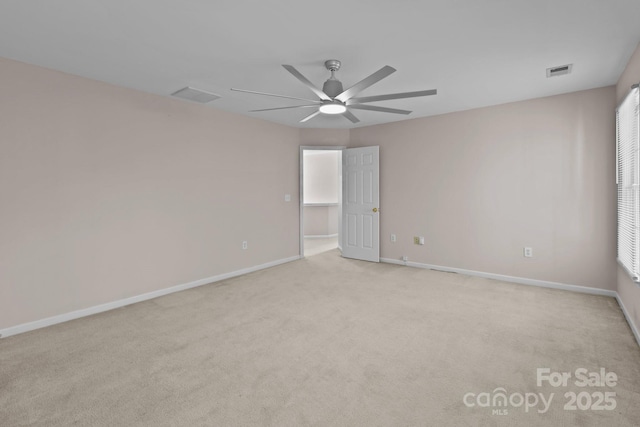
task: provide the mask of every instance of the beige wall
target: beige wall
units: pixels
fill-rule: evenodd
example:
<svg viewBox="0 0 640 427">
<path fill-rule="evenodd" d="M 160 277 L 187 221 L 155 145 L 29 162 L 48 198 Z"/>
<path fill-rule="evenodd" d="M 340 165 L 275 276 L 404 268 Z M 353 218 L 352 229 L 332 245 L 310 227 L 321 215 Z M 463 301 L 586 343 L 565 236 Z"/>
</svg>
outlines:
<svg viewBox="0 0 640 427">
<path fill-rule="evenodd" d="M 339 163 L 341 158 L 339 150 L 305 150 L 303 157 L 303 188 L 304 204 L 311 203 L 339 203 L 339 178 L 340 170 Z"/>
<path fill-rule="evenodd" d="M 612 87 L 353 130 L 294 129 L 189 103 L 141 93 L 0 58 L 0 262 L 0 329 L 296 255 L 299 251 L 299 145 L 351 146 L 376 145 L 381 146 L 381 256 L 396 259 L 404 255 L 417 262 L 607 289 L 617 289 L 638 318 L 638 289 L 616 274 L 615 253 L 614 109 L 617 91 Z M 533 246 L 535 258 L 522 258 L 522 246 Z M 413 246 L 414 234 L 426 237 L 426 246 Z M 637 51 L 627 70 L 640 68 Z M 390 232 L 398 235 L 398 243 L 389 242 Z M 241 250 L 241 240 L 249 241 L 249 250 Z M 284 202 L 284 194 L 292 194 L 291 203 Z"/>
<path fill-rule="evenodd" d="M 351 131 L 351 146 L 380 145 L 381 209 L 381 257 L 397 259 L 405 255 L 414 262 L 612 290 L 616 289 L 615 249 L 616 245 L 614 108 L 615 87 L 597 89 L 420 119 L 355 129 Z M 412 236 L 425 236 L 426 245 L 419 246 L 413 244 Z M 534 258 L 523 258 L 524 246 L 533 247 Z M 390 243 L 390 233 L 397 234 L 397 243 Z"/>
<path fill-rule="evenodd" d="M 0 294 L 0 329 L 297 255 L 299 251 L 298 150 L 300 130 L 219 111 L 201 105 L 141 93 L 0 58 Z M 248 240 L 248 250 L 241 250 L 241 241 Z M 285 193 L 293 196 L 290 203 L 284 201 Z"/>
<path fill-rule="evenodd" d="M 338 205 L 333 205 L 329 206 L 325 205 L 304 205 L 304 236 L 329 236 L 338 234 L 338 229 L 339 209 Z"/>
<path fill-rule="evenodd" d="M 307 129 L 300 129 L 300 145 L 307 146 L 346 146 L 349 144 L 350 136 L 350 129 L 319 129 L 309 128 Z"/>
<path fill-rule="evenodd" d="M 623 269 L 619 266 L 617 277 L 617 291 L 621 300 L 625 307 L 629 316 L 631 317 L 636 329 L 640 331 L 640 286 L 632 281 Z M 617 102 L 620 103 L 624 98 L 632 85 L 640 83 L 640 44 L 639 44 L 619 80 L 617 86 Z"/>
</svg>

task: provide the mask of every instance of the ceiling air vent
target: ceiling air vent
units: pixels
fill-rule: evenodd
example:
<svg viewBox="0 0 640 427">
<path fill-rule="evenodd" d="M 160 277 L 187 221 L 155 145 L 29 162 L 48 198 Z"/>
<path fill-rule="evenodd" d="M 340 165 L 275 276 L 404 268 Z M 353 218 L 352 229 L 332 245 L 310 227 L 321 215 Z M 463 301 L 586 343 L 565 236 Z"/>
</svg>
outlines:
<svg viewBox="0 0 640 427">
<path fill-rule="evenodd" d="M 218 95 L 189 87 L 186 87 L 171 94 L 173 96 L 184 99 L 200 103 L 207 103 L 215 100 L 221 97 Z"/>
<path fill-rule="evenodd" d="M 566 65 L 565 65 L 549 68 L 546 70 L 546 74 L 547 78 L 564 75 L 569 74 L 571 73 L 572 69 L 572 64 L 568 64 Z"/>
</svg>

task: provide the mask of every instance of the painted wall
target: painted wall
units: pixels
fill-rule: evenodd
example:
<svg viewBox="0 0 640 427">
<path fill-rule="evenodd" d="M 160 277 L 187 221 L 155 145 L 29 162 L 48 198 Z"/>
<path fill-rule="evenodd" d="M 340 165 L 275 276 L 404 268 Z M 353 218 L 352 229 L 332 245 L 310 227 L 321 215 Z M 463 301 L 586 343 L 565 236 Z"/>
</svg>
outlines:
<svg viewBox="0 0 640 427">
<path fill-rule="evenodd" d="M 351 146 L 380 145 L 381 257 L 397 259 L 405 255 L 415 262 L 611 290 L 616 290 L 616 209 L 614 119 L 615 87 L 608 87 L 449 114 L 351 130 Z M 534 258 L 523 258 L 524 246 L 533 247 Z M 413 236 L 424 236 L 427 244 L 419 246 L 413 244 Z M 397 243 L 390 243 L 390 233 L 397 234 Z"/>
<path fill-rule="evenodd" d="M 635 326 L 636 330 L 640 331 L 640 285 L 633 282 L 622 268 L 618 266 L 617 277 L 617 291 L 624 306 L 627 312 Z M 623 100 L 633 84 L 640 83 L 640 43 L 631 58 L 625 70 L 618 81 L 616 88 L 618 105 Z"/>
<path fill-rule="evenodd" d="M 296 255 L 299 251 L 299 145 L 381 146 L 381 207 L 382 257 L 397 258 L 407 254 L 411 261 L 607 289 L 617 289 L 637 320 L 639 290 L 618 274 L 615 259 L 615 156 L 613 107 L 626 75 L 640 81 L 640 55 L 636 52 L 617 89 L 610 87 L 439 116 L 351 130 L 294 129 L 185 102 L 141 93 L 0 58 L 0 276 L 0 329 Z M 533 246 L 534 259 L 522 258 L 522 246 Z M 413 246 L 414 234 L 426 237 L 426 246 Z M 399 241 L 392 245 L 387 236 L 396 233 Z M 241 240 L 249 241 L 249 250 L 241 250 Z M 291 202 L 284 202 L 284 194 L 292 194 Z"/>
<path fill-rule="evenodd" d="M 348 146 L 350 139 L 350 129 L 324 129 L 306 128 L 304 129 L 300 129 L 300 145 L 307 146 Z"/>
<path fill-rule="evenodd" d="M 325 205 L 320 206 L 316 205 L 304 205 L 304 236 L 308 237 L 311 236 L 333 236 L 338 234 L 339 230 L 338 226 L 339 212 L 339 205 L 333 205 L 329 206 Z"/>
<path fill-rule="evenodd" d="M 146 94 L 0 58 L 0 294 L 0 329 L 298 255 L 299 251 L 299 130 L 223 112 L 197 104 Z M 248 250 L 241 250 L 241 241 L 248 240 Z M 292 194 L 291 202 L 284 202 L 284 194 Z"/>
<path fill-rule="evenodd" d="M 338 203 L 339 173 L 340 151 L 311 150 L 306 150 L 303 157 L 304 185 L 304 204 L 333 204 Z"/>
</svg>

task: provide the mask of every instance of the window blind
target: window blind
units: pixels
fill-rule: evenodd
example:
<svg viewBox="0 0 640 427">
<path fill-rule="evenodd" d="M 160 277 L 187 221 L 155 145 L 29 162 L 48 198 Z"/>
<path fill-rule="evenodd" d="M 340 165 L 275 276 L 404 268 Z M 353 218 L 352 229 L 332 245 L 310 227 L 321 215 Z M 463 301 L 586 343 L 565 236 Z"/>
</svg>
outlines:
<svg viewBox="0 0 640 427">
<path fill-rule="evenodd" d="M 640 99 L 638 85 L 635 85 L 620 106 L 616 110 L 617 177 L 618 196 L 617 200 L 618 212 L 617 252 L 618 260 L 636 282 L 640 282 L 640 268 L 639 264 L 640 248 L 640 140 L 639 132 L 640 122 Z"/>
</svg>

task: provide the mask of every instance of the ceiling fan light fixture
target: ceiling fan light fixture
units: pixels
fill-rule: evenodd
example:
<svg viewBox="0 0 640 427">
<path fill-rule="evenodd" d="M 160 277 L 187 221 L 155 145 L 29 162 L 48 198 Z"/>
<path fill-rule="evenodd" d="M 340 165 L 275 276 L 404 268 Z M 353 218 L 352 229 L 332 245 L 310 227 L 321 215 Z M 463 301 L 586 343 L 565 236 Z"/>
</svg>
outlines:
<svg viewBox="0 0 640 427">
<path fill-rule="evenodd" d="M 328 102 L 324 104 L 319 107 L 319 111 L 324 114 L 340 114 L 344 113 L 347 109 L 345 105 L 341 103 L 336 101 L 331 101 L 333 102 Z"/>
</svg>

